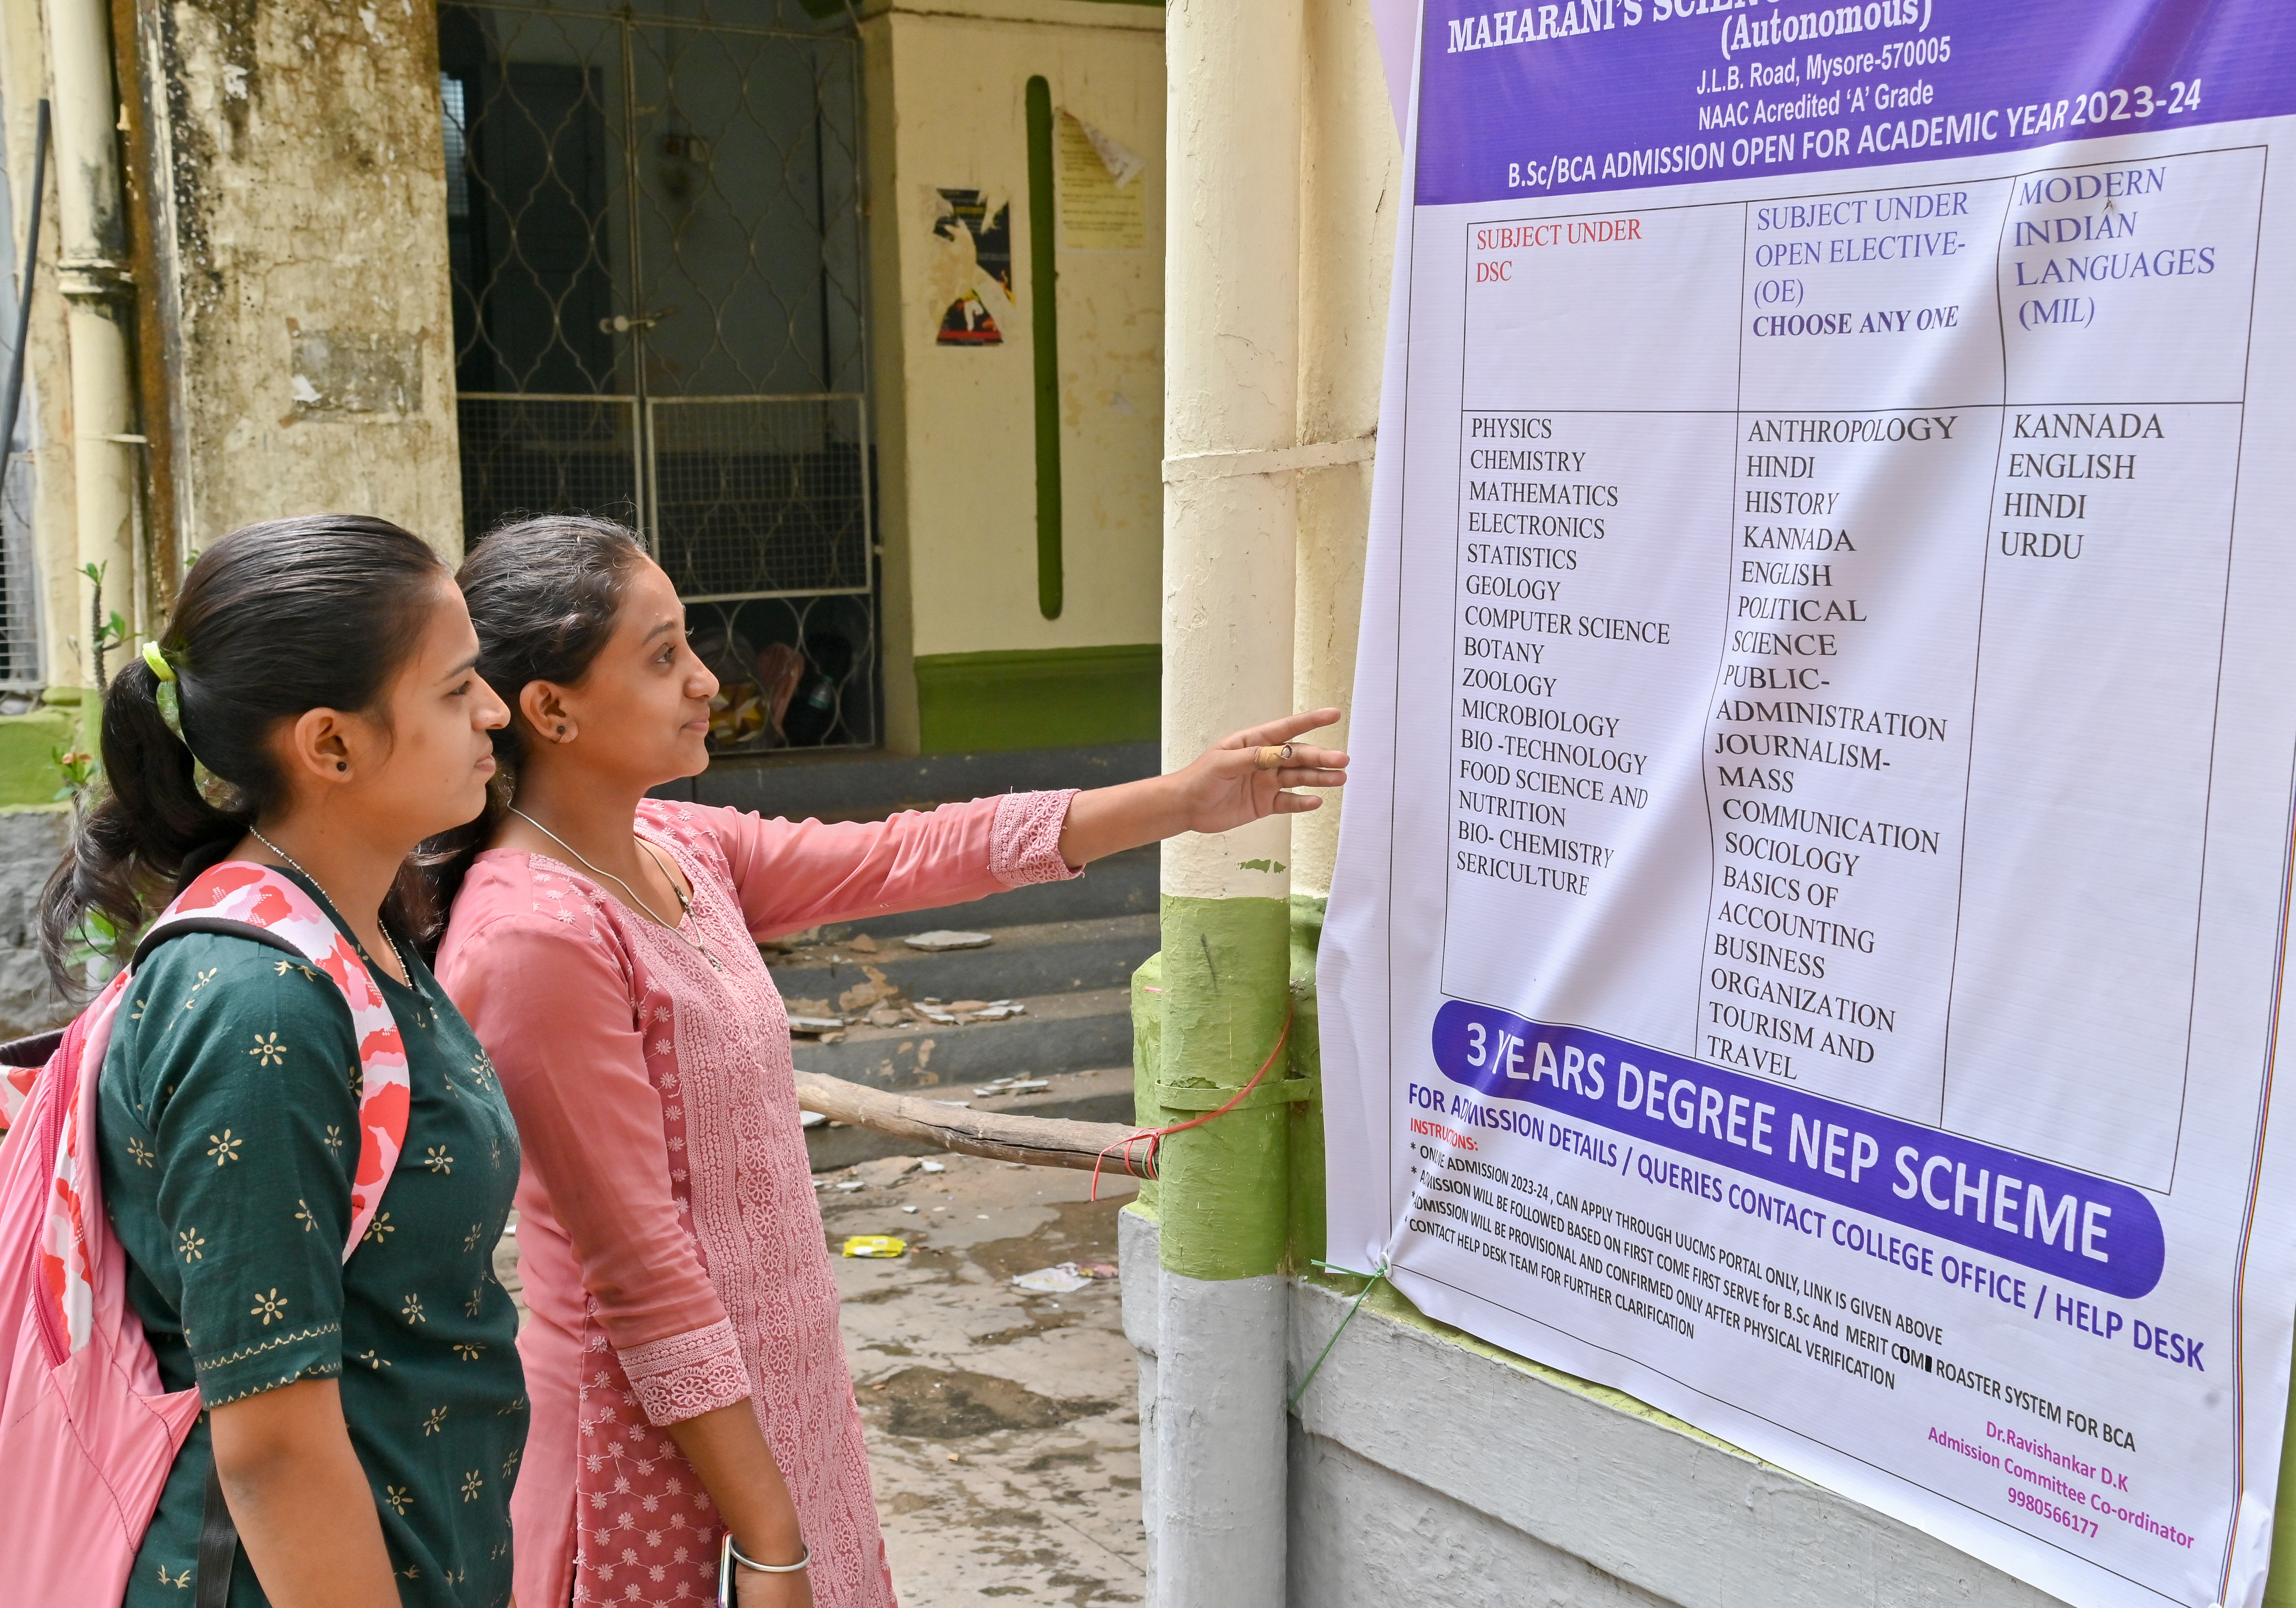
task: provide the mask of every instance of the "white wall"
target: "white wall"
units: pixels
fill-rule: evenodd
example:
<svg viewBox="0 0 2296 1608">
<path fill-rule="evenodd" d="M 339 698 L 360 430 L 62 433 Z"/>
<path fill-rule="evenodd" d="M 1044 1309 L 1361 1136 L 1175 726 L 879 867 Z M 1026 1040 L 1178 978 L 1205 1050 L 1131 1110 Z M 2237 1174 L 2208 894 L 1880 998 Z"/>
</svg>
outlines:
<svg viewBox="0 0 2296 1608">
<path fill-rule="evenodd" d="M 886 669 L 891 744 L 914 748 L 915 732 L 908 662 L 914 656 L 1155 642 L 1160 615 L 1164 99 L 1162 9 L 1072 0 L 882 0 L 863 9 L 870 135 L 873 324 L 885 538 Z M 1140 250 L 1057 250 L 1066 604 L 1056 620 L 1038 613 L 1025 83 L 1036 74 L 1048 78 L 1054 107 L 1075 112 L 1145 159 L 1145 234 Z M 1010 206 L 1017 305 L 989 299 L 1004 340 L 995 347 L 939 346 L 934 339 L 971 248 L 934 235 L 939 188 L 980 189 Z"/>
</svg>

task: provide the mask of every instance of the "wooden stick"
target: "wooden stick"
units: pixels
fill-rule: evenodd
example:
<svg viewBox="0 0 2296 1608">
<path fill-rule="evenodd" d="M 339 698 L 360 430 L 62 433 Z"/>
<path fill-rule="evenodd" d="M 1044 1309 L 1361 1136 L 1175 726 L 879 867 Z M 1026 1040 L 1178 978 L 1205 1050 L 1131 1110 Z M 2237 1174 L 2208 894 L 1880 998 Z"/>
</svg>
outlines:
<svg viewBox="0 0 2296 1608">
<path fill-rule="evenodd" d="M 1111 1176 L 1143 1176 L 1149 1146 L 1144 1140 L 1128 1161 L 1123 1141 L 1137 1131 L 1133 1126 L 972 1111 L 931 1100 L 903 1095 L 823 1074 L 798 1071 L 795 1079 L 800 1107 L 846 1124 L 867 1128 L 939 1149 L 1024 1164 L 1092 1170 L 1097 1164 Z"/>
</svg>

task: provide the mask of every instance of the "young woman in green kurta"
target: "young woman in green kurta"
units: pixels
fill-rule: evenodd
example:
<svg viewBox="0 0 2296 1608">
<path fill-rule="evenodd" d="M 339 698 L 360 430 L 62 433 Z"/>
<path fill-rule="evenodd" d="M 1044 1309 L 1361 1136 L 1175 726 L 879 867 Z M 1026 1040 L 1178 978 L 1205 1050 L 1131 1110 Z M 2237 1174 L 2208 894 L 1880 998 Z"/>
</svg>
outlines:
<svg viewBox="0 0 2296 1608">
<path fill-rule="evenodd" d="M 512 1304 L 491 1268 L 520 1168 L 515 1130 L 487 1055 L 405 937 L 420 882 L 400 875 L 416 842 L 479 814 L 504 706 L 474 672 L 478 643 L 451 578 L 420 540 L 377 520 L 316 515 L 236 531 L 201 556 L 152 655 L 131 662 L 106 692 L 102 743 L 107 789 L 43 899 L 43 935 L 59 972 L 92 912 L 118 934 L 133 934 L 182 880 L 226 857 L 276 866 L 304 887 L 358 948 L 405 1040 L 412 1099 L 401 1157 L 365 1236 L 347 1260 L 361 1061 L 349 1013 L 332 980 L 252 939 L 193 932 L 158 946 L 135 976 L 102 1066 L 98 1144 L 107 1209 L 129 1260 L 129 1293 L 170 1390 L 197 1382 L 205 1409 L 172 1471 L 124 1598 L 132 1608 L 192 1603 L 205 1487 L 212 1465 L 241 1538 L 227 1601 L 235 1608 L 496 1608 L 511 1600 L 509 1502 L 528 1421 Z"/>
</svg>

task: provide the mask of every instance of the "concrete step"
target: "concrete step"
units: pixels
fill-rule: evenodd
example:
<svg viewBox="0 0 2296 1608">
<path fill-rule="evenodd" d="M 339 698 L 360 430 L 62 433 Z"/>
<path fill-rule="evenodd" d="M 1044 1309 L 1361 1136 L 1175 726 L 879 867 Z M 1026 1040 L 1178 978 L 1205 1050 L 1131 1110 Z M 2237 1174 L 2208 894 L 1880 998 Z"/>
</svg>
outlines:
<svg viewBox="0 0 2296 1608">
<path fill-rule="evenodd" d="M 896 1028 L 853 1027 L 836 1044 L 800 1038 L 792 1045 L 797 1068 L 906 1093 L 967 1084 L 967 1092 L 948 1097 L 969 1098 L 969 1083 L 1025 1073 L 1037 1076 L 1128 1063 L 1132 1054 L 1128 989 L 1108 988 L 1019 997 L 1026 1013 L 1003 1021 L 964 1023 L 953 1027 L 913 1023 Z"/>
<path fill-rule="evenodd" d="M 1081 877 L 1062 882 L 1029 885 L 967 903 L 926 910 L 876 916 L 860 922 L 826 926 L 819 930 L 824 938 L 840 938 L 865 931 L 873 937 L 898 936 L 943 928 L 984 930 L 993 927 L 1156 914 L 1158 910 L 1159 851 L 1154 844 L 1095 861 Z"/>
<path fill-rule="evenodd" d="M 768 958 L 771 973 L 784 999 L 824 1001 L 835 1011 L 840 996 L 862 984 L 888 984 L 914 1002 L 930 997 L 943 1000 L 1012 998 L 1127 987 L 1132 973 L 1159 946 L 1159 923 L 1153 915 L 977 929 L 992 933 L 992 944 L 975 949 L 932 953 L 909 948 L 891 933 L 874 953 L 858 953 L 833 940 L 803 947 L 786 959 Z M 941 911 L 937 925 L 962 927 Z"/>
<path fill-rule="evenodd" d="M 1017 1095 L 974 1096 L 969 1087 L 960 1086 L 939 1092 L 937 1097 L 964 1101 L 971 1110 L 1083 1120 L 1128 1123 L 1134 1120 L 1134 1082 L 1130 1066 L 1053 1074 L 1046 1090 Z M 832 1123 L 808 1129 L 806 1136 L 812 1168 L 817 1172 L 840 1169 L 890 1154 L 934 1154 L 914 1140 L 901 1139 L 866 1128 Z"/>
</svg>

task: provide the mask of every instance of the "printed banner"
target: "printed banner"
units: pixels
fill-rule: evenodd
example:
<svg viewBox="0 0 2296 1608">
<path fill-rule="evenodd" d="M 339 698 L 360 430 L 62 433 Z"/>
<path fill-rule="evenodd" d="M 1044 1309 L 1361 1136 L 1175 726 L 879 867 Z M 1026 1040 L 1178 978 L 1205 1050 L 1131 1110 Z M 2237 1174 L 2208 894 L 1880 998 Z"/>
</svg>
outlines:
<svg viewBox="0 0 2296 1608">
<path fill-rule="evenodd" d="M 1357 760 L 1320 965 L 1332 1259 L 1392 1276 L 1431 1316 L 1649 1401 L 2079 1604 L 2259 1604 L 2264 1591 L 2296 1304 L 2291 1154 L 2270 1128 L 2296 808 L 2296 351 L 2282 297 L 2296 281 L 2296 9 L 2271 0 L 1583 0 L 1499 11 L 1478 0 L 1427 0 L 1421 22 L 1353 732 Z"/>
</svg>

